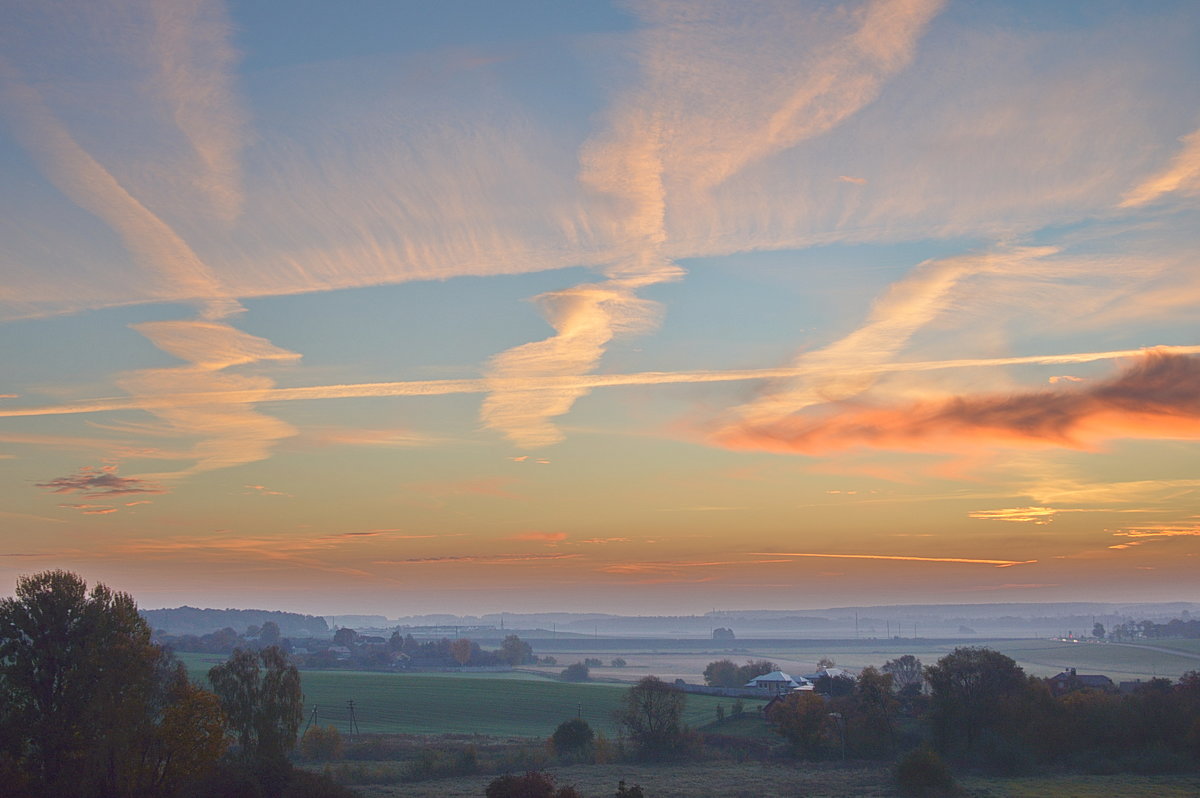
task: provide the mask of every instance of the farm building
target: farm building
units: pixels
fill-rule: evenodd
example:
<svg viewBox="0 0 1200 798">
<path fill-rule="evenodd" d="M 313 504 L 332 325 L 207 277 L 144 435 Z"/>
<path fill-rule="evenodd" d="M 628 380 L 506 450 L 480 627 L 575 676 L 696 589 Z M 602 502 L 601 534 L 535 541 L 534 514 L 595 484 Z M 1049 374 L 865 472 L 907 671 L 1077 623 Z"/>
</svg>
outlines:
<svg viewBox="0 0 1200 798">
<path fill-rule="evenodd" d="M 1098 675 L 1078 674 L 1074 667 L 1065 670 L 1047 680 L 1052 694 L 1057 696 L 1081 689 L 1092 689 L 1107 692 L 1115 691 L 1116 687 L 1110 678 L 1104 675 Z"/>
<path fill-rule="evenodd" d="M 798 680 L 781 671 L 774 671 L 767 674 L 759 676 L 746 683 L 745 687 L 761 690 L 769 695 L 776 695 L 785 694 L 797 690 L 813 690 L 813 684 L 803 677 Z"/>
</svg>

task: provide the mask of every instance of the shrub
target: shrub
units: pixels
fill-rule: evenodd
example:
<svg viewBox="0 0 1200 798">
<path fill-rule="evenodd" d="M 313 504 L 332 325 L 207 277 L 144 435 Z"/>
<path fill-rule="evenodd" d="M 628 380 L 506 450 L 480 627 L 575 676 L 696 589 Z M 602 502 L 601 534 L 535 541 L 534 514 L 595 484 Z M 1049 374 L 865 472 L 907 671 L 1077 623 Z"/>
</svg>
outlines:
<svg viewBox="0 0 1200 798">
<path fill-rule="evenodd" d="M 562 671 L 560 675 L 563 680 L 577 682 L 587 681 L 590 675 L 588 666 L 580 661 L 569 666 Z"/>
<path fill-rule="evenodd" d="M 592 747 L 593 759 L 593 764 L 608 764 L 617 761 L 621 755 L 619 748 L 610 741 L 603 732 L 600 732 L 595 739 Z"/>
<path fill-rule="evenodd" d="M 592 742 L 594 738 L 594 734 L 589 724 L 581 718 L 573 718 L 560 724 L 552 734 L 551 741 L 555 751 L 560 756 L 582 753 Z"/>
<path fill-rule="evenodd" d="M 584 658 L 583 664 L 590 668 L 597 667 L 601 667 L 603 664 L 601 659 L 597 658 Z"/>
<path fill-rule="evenodd" d="M 899 759 L 894 768 L 894 776 L 898 790 L 903 795 L 912 798 L 937 798 L 941 796 L 952 796 L 958 793 L 957 785 L 949 768 L 935 751 L 922 747 L 909 752 Z"/>
<path fill-rule="evenodd" d="M 529 771 L 521 776 L 509 774 L 498 777 L 488 784 L 485 790 L 485 798 L 581 798 L 578 792 L 570 785 L 556 788 L 554 779 L 551 775 L 537 771 Z"/>
<path fill-rule="evenodd" d="M 343 741 L 339 732 L 333 725 L 323 727 L 315 725 L 305 733 L 300 744 L 301 756 L 307 760 L 327 761 L 341 759 L 343 752 Z"/>
</svg>

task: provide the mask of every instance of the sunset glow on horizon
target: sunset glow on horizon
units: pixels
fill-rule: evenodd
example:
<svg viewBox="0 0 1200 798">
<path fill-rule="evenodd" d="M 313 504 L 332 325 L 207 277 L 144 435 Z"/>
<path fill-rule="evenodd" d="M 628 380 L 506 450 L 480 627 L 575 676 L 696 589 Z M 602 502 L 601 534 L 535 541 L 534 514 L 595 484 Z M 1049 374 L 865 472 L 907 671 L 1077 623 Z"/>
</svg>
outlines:
<svg viewBox="0 0 1200 798">
<path fill-rule="evenodd" d="M 17 1 L 0 36 L 0 354 L 0 594 L 21 574 L 61 567 L 133 594 L 141 606 L 265 607 L 328 615 L 572 611 L 668 614 L 901 603 L 1200 600 L 1200 9 L 1193 3 L 960 3 L 952 0 L 521 2 L 299 4 L 213 0 Z"/>
</svg>

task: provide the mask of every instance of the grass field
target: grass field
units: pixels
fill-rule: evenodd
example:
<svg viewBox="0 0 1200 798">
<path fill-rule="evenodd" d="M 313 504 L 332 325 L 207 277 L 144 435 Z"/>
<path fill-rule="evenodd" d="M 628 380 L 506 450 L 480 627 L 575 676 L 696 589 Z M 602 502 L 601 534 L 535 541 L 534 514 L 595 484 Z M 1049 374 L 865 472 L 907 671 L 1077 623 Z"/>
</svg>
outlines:
<svg viewBox="0 0 1200 798">
<path fill-rule="evenodd" d="M 358 729 L 364 733 L 425 734 L 475 734 L 511 737 L 547 737 L 561 722 L 579 714 L 596 730 L 615 734 L 614 712 L 619 709 L 627 689 L 624 685 L 566 683 L 527 674 L 398 674 L 373 672 L 301 671 L 306 724 L 315 707 L 317 725 L 333 725 L 345 734 L 351 731 L 348 702 L 353 700 Z M 697 727 L 714 721 L 718 703 L 730 710 L 731 700 L 689 694 L 684 722 Z M 209 668 L 221 660 L 220 656 L 180 654 L 195 679 L 203 680 Z M 747 702 L 748 712 L 758 706 L 753 702 Z"/>
<path fill-rule="evenodd" d="M 642 786 L 648 798 L 844 798 L 848 796 L 894 796 L 888 764 L 768 762 L 740 763 L 724 761 L 671 765 L 641 765 L 633 764 L 583 765 L 548 768 L 561 784 L 573 784 L 585 798 L 611 798 L 619 780 Z M 1054 776 L 1011 778 L 964 777 L 960 781 L 967 798 L 1189 798 L 1200 794 L 1200 776 Z M 401 785 L 355 786 L 364 798 L 479 798 L 492 776 L 480 775 Z"/>
<path fill-rule="evenodd" d="M 1151 641 L 1150 647 L 1035 639 L 979 639 L 935 640 L 912 638 L 868 640 L 738 640 L 729 647 L 715 646 L 711 640 L 679 641 L 627 640 L 624 648 L 615 651 L 610 640 L 557 641 L 554 654 L 561 664 L 596 656 L 607 662 L 616 655 L 628 660 L 627 668 L 593 668 L 593 676 L 633 681 L 650 672 L 668 681 L 678 678 L 699 682 L 706 663 L 726 657 L 738 662 L 761 658 L 769 659 L 790 673 L 811 673 L 821 657 L 831 657 L 839 665 L 855 671 L 870 665 L 878 667 L 889 660 L 910 653 L 929 665 L 959 646 L 986 646 L 1010 656 L 1032 676 L 1051 676 L 1070 666 L 1082 672 L 1104 674 L 1116 681 L 1162 677 L 1176 679 L 1186 671 L 1200 669 L 1200 641 Z"/>
</svg>

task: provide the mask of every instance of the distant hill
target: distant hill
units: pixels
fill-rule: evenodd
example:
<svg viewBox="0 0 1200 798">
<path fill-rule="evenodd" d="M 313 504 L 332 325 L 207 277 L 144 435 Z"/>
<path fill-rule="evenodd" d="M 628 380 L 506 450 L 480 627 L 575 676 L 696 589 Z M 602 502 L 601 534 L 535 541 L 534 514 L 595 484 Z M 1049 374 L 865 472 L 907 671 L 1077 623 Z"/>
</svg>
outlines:
<svg viewBox="0 0 1200 798">
<path fill-rule="evenodd" d="M 282 635 L 292 637 L 304 637 L 328 635 L 330 630 L 323 617 L 288 612 L 251 609 L 203 609 L 184 606 L 170 609 L 143 610 L 139 611 L 155 631 L 160 630 L 173 635 L 204 635 L 228 627 L 242 634 L 249 626 L 260 626 L 267 621 L 273 621 L 279 628 Z"/>
</svg>

